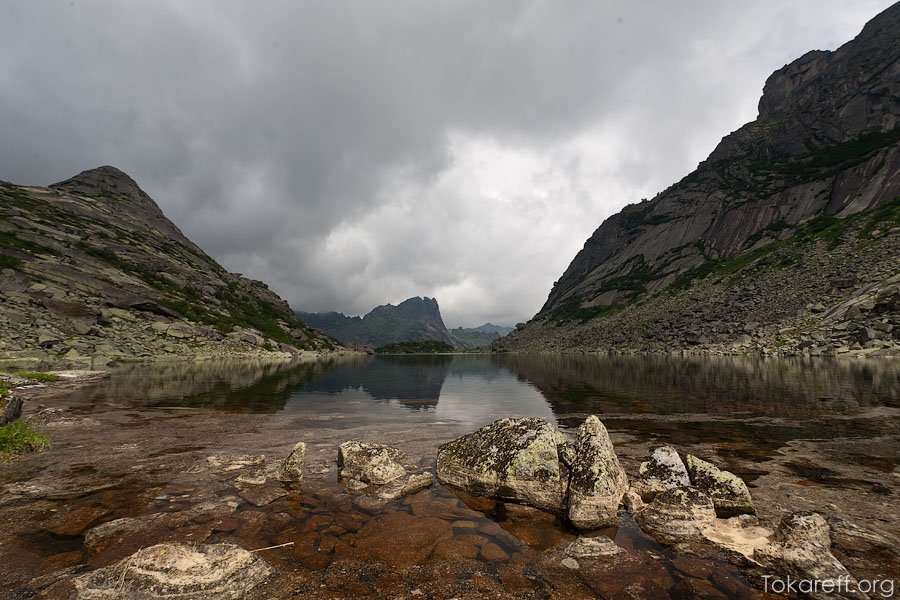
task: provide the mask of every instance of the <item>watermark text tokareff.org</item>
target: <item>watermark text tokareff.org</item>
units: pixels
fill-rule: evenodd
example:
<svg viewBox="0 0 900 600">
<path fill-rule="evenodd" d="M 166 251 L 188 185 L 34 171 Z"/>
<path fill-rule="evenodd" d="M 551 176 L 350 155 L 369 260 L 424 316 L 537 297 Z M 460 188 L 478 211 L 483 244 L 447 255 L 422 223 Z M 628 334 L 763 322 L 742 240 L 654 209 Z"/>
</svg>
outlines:
<svg viewBox="0 0 900 600">
<path fill-rule="evenodd" d="M 877 597 L 888 598 L 894 597 L 895 583 L 894 579 L 855 580 L 846 575 L 835 579 L 796 579 L 789 576 L 780 579 L 770 575 L 763 575 L 764 591 L 778 594 L 793 593 L 811 594 L 816 593 L 861 593 Z"/>
</svg>

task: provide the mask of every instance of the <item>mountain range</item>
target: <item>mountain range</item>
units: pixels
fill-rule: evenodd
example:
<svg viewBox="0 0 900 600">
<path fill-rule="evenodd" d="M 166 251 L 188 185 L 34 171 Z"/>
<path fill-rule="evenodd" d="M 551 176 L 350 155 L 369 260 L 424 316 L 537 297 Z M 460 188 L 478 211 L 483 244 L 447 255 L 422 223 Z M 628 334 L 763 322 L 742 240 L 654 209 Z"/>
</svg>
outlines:
<svg viewBox="0 0 900 600">
<path fill-rule="evenodd" d="M 345 344 L 366 346 L 373 348 L 404 341 L 437 340 L 464 349 L 485 346 L 513 329 L 488 323 L 475 328 L 457 328 L 448 331 L 443 321 L 437 300 L 426 297 L 412 297 L 395 306 L 391 304 L 378 306 L 362 317 L 352 317 L 336 312 L 314 313 L 300 312 L 296 314 L 312 327 L 319 329 Z"/>
<path fill-rule="evenodd" d="M 900 74 L 900 7 L 898 3 L 871 20 L 857 37 L 834 51 L 811 51 L 772 74 L 765 83 L 756 119 L 725 137 L 696 170 L 650 200 L 631 205 L 601 223 L 553 287 L 542 309 L 525 327 L 495 343 L 496 351 L 587 350 L 744 352 L 830 354 L 888 354 L 898 352 L 900 293 Z"/>
<path fill-rule="evenodd" d="M 130 176 L 110 165 L 90 170 L 47 188 L 0 183 L 0 362 L 21 364 L 62 363 L 99 367 L 115 361 L 280 354 L 293 356 L 305 350 L 318 353 L 337 350 L 340 346 L 298 319 L 288 304 L 263 283 L 227 271 L 189 240 Z"/>
</svg>

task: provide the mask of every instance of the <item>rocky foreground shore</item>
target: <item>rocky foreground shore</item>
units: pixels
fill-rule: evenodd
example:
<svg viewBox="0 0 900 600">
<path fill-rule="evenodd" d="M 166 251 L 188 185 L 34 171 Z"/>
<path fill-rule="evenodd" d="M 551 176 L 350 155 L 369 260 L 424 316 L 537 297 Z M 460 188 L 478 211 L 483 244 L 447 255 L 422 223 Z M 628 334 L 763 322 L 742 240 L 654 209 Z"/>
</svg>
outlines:
<svg viewBox="0 0 900 600">
<path fill-rule="evenodd" d="M 696 561 L 694 573 L 720 573 L 714 583 L 691 577 L 671 591 L 687 598 L 755 597 L 738 582 L 728 584 L 709 556 L 711 552 L 734 563 L 750 581 L 761 587 L 765 577 L 845 581 L 852 587 L 854 578 L 831 550 L 836 526 L 843 545 L 855 536 L 858 544 L 888 544 L 873 533 L 809 510 L 783 514 L 778 518 L 759 518 L 748 488 L 740 478 L 703 459 L 668 446 L 657 447 L 629 481 L 602 421 L 591 415 L 571 437 L 538 418 L 504 419 L 439 446 L 436 463 L 426 458 L 414 463 L 397 447 L 351 439 L 334 448 L 341 496 L 359 511 L 362 519 L 351 524 L 339 511 L 331 514 L 314 509 L 333 534 L 321 537 L 311 555 L 300 547 L 317 528 L 284 531 L 265 548 L 242 547 L 230 542 L 193 544 L 185 531 L 195 532 L 200 542 L 214 531 L 242 531 L 250 525 L 236 509 L 244 503 L 259 510 L 297 500 L 307 475 L 334 474 L 318 452 L 312 464 L 307 461 L 307 443 L 297 442 L 283 459 L 271 461 L 264 455 L 215 454 L 191 470 L 192 477 L 226 479 L 237 487 L 237 495 L 223 503 L 207 493 L 185 510 L 165 510 L 138 518 L 124 517 L 86 528 L 83 541 L 91 554 L 121 557 L 95 570 L 68 569 L 36 583 L 46 597 L 87 599 L 192 597 L 196 599 L 286 597 L 291 586 L 306 590 L 304 597 L 338 598 L 351 596 L 418 597 L 401 593 L 380 575 L 373 575 L 376 589 L 361 589 L 357 576 L 346 573 L 346 594 L 334 591 L 340 582 L 323 583 L 330 591 L 315 591 L 288 577 L 282 560 L 270 561 L 276 551 L 300 552 L 303 565 L 317 564 L 328 538 L 334 553 L 355 556 L 357 569 L 371 569 L 371 559 L 403 568 L 437 552 L 452 571 L 458 560 L 477 559 L 487 564 L 509 560 L 509 548 L 502 541 L 469 543 L 466 537 L 453 534 L 439 515 L 447 514 L 448 504 L 424 493 L 436 480 L 427 465 L 436 464 L 437 479 L 473 506 L 500 506 L 519 523 L 566 522 L 579 533 L 555 551 L 545 550 L 536 564 L 505 567 L 503 597 L 603 597 L 604 584 L 588 584 L 586 594 L 575 588 L 550 591 L 538 584 L 563 585 L 568 573 L 589 579 L 600 571 L 636 578 L 633 548 L 608 535 L 609 528 L 636 522 L 645 534 L 671 549 L 676 561 Z M 57 535 L 70 535 L 99 514 L 83 508 L 50 524 Z M 8 487 L 0 507 L 12 500 L 59 494 L 23 485 Z M 454 526 L 471 531 L 473 542 L 484 526 L 458 509 L 449 509 Z M 655 597 L 661 589 L 619 582 L 620 597 Z M 812 594 L 814 598 L 863 598 L 862 593 Z M 412 515 L 384 509 L 397 501 L 412 507 Z M 182 496 L 170 493 L 161 498 L 173 507 L 184 506 Z M 290 515 L 278 511 L 268 517 L 286 525 Z M 450 597 L 471 597 L 456 590 Z M 122 552 L 141 543 L 135 553 Z M 473 596 L 483 597 L 486 587 Z"/>
</svg>

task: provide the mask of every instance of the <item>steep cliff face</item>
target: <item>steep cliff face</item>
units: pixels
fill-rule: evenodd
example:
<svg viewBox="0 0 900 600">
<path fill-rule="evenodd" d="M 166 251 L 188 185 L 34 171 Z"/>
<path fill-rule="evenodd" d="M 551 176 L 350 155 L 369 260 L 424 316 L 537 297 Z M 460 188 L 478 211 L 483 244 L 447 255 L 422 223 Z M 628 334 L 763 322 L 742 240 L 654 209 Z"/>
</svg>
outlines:
<svg viewBox="0 0 900 600">
<path fill-rule="evenodd" d="M 294 315 L 288 304 L 264 284 L 226 271 L 181 232 L 127 174 L 108 166 L 90 170 L 47 188 L 0 183 L 0 355 L 0 360 L 103 365 L 112 360 L 139 360 L 155 358 L 263 354 L 270 351 L 327 350 L 335 347 L 334 342 L 312 331 Z"/>
<path fill-rule="evenodd" d="M 429 339 L 441 341 L 453 345 L 454 341 L 450 336 L 443 322 L 437 300 L 430 298 L 413 297 L 395 306 L 390 304 L 378 306 L 363 317 L 348 317 L 340 313 L 307 313 L 301 312 L 297 315 L 311 326 L 321 330 L 343 343 L 352 343 L 375 347 L 397 342 Z"/>
<path fill-rule="evenodd" d="M 680 273 L 709 261 L 733 256 L 790 233 L 809 219 L 823 214 L 844 217 L 891 201 L 900 195 L 900 100 L 900 5 L 895 5 L 868 24 L 857 38 L 833 52 L 813 51 L 774 73 L 765 83 L 758 119 L 726 137 L 698 169 L 651 200 L 627 207 L 606 221 L 597 229 L 553 288 L 539 318 L 572 309 L 613 306 L 643 293 L 655 293 L 667 286 Z"/>
<path fill-rule="evenodd" d="M 594 233 L 550 292 L 548 300 L 525 332 L 514 332 L 501 346 L 512 349 L 541 349 L 543 339 L 552 347 L 598 349 L 624 343 L 641 350 L 644 332 L 636 328 L 630 341 L 600 333 L 594 320 L 627 320 L 638 305 L 651 312 L 677 309 L 670 297 L 697 287 L 706 276 L 719 274 L 725 262 L 733 261 L 732 274 L 775 250 L 799 255 L 781 269 L 797 280 L 840 275 L 831 268 L 837 260 L 853 266 L 857 280 L 873 286 L 880 274 L 893 275 L 890 265 L 896 232 L 896 205 L 900 193 L 900 61 L 900 3 L 871 20 L 857 38 L 833 52 L 813 51 L 772 74 L 765 85 L 757 119 L 725 137 L 709 157 L 692 173 L 651 200 L 632 205 L 606 220 Z M 840 228 L 831 221 L 871 213 L 888 225 L 872 240 L 869 225 L 845 229 L 847 249 L 787 244 L 789 240 L 811 240 L 824 226 Z M 791 320 L 799 317 L 819 289 L 797 294 L 789 309 L 765 320 Z M 736 274 L 748 285 L 770 281 L 773 268 Z M 694 322 L 684 317 L 687 331 L 720 332 L 701 318 Z M 802 260 L 805 253 L 833 254 L 833 263 Z M 657 349 L 683 348 L 686 336 L 677 336 Z M 853 252 L 863 252 L 868 243 L 871 260 L 854 260 Z M 859 290 L 851 286 L 833 297 L 838 302 Z M 717 314 L 713 320 L 728 324 L 733 318 Z M 654 316 L 657 328 L 666 320 Z M 692 298 L 702 306 L 709 299 Z"/>
</svg>

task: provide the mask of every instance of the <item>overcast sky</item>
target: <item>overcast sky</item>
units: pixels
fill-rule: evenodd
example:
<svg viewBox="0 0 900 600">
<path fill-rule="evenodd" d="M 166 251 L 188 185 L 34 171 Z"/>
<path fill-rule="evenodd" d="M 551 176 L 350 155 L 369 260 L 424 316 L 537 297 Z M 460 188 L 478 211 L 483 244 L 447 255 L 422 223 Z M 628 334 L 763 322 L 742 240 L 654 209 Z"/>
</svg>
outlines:
<svg viewBox="0 0 900 600">
<path fill-rule="evenodd" d="M 0 0 L 0 180 L 45 185 L 107 163 L 128 172 L 190 238 L 230 269 L 267 282 L 297 309 L 363 314 L 376 305 L 418 295 L 438 298 L 447 325 L 510 324 L 530 318 L 541 307 L 552 285 L 599 223 L 623 206 L 654 195 L 695 168 L 723 136 L 753 118 L 764 81 L 771 72 L 812 49 L 833 49 L 854 37 L 868 20 L 892 3 L 884 0 L 630 1 L 340 0 L 182 0 L 108 1 Z"/>
</svg>

